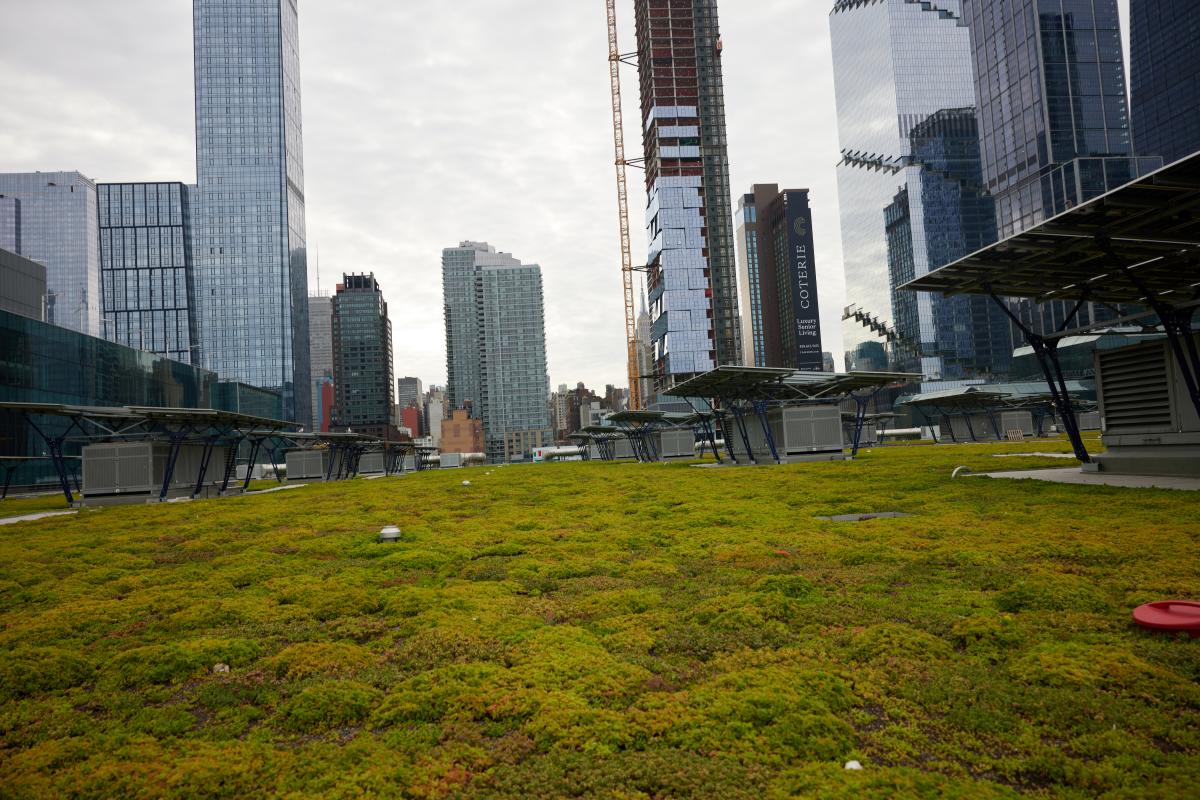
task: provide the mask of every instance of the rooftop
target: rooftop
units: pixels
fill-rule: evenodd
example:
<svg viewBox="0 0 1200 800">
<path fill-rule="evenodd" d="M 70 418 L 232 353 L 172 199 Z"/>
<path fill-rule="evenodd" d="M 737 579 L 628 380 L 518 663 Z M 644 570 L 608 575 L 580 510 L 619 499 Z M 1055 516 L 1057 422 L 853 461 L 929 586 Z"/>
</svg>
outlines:
<svg viewBox="0 0 1200 800">
<path fill-rule="evenodd" d="M 1200 582 L 1194 539 L 1200 493 L 950 477 L 956 465 L 980 472 L 1063 466 L 1054 458 L 993 458 L 1029 447 L 1016 444 L 872 448 L 855 461 L 740 470 L 640 464 L 571 464 L 432 472 L 215 501 L 110 508 L 0 527 L 0 760 L 6 792 L 16 796 L 372 796 L 542 798 L 571 796 L 680 798 L 845 797 L 1191 796 L 1200 775 L 1200 657 L 1194 643 L 1142 632 L 1130 625 L 1130 608 L 1150 600 L 1194 593 Z M 29 513 L 35 501 L 0 501 L 1 515 Z M 402 531 L 398 544 L 376 543 L 380 528 L 395 523 Z M 817 519 L 853 514 L 879 517 L 849 523 Z"/>
</svg>

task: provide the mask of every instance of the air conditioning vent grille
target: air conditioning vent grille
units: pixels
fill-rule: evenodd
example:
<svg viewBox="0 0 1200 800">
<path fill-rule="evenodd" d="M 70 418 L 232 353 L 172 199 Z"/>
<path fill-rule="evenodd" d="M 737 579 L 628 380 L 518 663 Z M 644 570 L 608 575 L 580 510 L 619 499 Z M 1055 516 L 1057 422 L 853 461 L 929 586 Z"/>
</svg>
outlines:
<svg viewBox="0 0 1200 800">
<path fill-rule="evenodd" d="M 1100 374 L 1104 404 L 1106 430 L 1110 433 L 1130 432 L 1160 429 L 1170 429 L 1172 422 L 1166 352 L 1162 345 L 1108 351 L 1100 353 Z"/>
</svg>

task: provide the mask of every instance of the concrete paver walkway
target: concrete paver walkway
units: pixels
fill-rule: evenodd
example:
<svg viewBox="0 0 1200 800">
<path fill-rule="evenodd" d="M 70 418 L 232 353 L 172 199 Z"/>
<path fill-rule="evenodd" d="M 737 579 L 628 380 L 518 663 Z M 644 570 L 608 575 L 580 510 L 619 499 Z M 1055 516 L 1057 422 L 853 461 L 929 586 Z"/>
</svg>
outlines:
<svg viewBox="0 0 1200 800">
<path fill-rule="evenodd" d="M 1152 488 L 1191 491 L 1200 491 L 1200 478 L 1161 476 L 1142 476 L 1105 473 L 1085 473 L 1076 467 L 1039 470 L 989 473 L 976 473 L 971 477 L 986 477 L 1006 479 L 1017 479 L 1036 480 L 1064 484 L 1106 486 L 1130 488 Z"/>
</svg>

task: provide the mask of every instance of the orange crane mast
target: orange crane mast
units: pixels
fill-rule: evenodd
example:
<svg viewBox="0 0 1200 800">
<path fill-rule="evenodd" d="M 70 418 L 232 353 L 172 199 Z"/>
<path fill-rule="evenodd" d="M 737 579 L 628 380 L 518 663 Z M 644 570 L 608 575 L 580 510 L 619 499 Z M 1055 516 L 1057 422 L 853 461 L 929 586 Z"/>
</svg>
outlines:
<svg viewBox="0 0 1200 800">
<path fill-rule="evenodd" d="M 629 384 L 629 407 L 633 410 L 643 410 L 644 399 L 641 390 L 641 381 L 635 311 L 634 278 L 628 202 L 627 175 L 628 162 L 625 153 L 623 111 L 620 72 L 622 60 L 619 48 L 616 8 L 616 0 L 606 0 L 607 10 L 615 153 L 624 296 Z"/>
</svg>

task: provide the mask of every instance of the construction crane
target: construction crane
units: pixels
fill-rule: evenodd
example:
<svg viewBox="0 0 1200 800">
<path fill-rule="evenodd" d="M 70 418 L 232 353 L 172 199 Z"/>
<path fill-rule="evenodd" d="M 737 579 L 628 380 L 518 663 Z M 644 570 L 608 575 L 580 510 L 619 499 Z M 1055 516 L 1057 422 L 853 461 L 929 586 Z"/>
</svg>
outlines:
<svg viewBox="0 0 1200 800">
<path fill-rule="evenodd" d="M 627 180 L 627 168 L 630 162 L 626 161 L 620 67 L 623 60 L 619 47 L 616 7 L 616 0 L 606 0 L 607 10 L 615 155 L 622 263 L 629 384 L 629 409 L 640 410 L 644 408 L 642 393 L 635 311 L 634 272 L 630 231 Z"/>
</svg>

